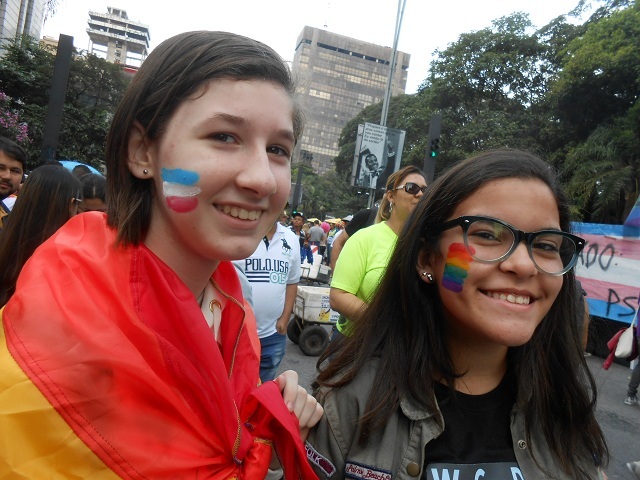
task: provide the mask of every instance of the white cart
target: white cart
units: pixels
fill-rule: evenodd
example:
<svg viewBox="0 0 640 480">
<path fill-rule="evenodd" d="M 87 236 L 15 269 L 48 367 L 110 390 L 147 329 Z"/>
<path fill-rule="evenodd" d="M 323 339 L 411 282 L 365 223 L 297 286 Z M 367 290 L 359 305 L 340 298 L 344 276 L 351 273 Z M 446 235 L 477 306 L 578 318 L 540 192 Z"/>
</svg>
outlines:
<svg viewBox="0 0 640 480">
<path fill-rule="evenodd" d="M 330 339 L 326 327 L 335 325 L 340 315 L 329 307 L 329 287 L 304 286 L 299 284 L 293 311 L 294 316 L 288 324 L 287 335 L 291 341 L 297 344 L 305 355 L 314 356 L 320 355 L 328 345 Z"/>
</svg>

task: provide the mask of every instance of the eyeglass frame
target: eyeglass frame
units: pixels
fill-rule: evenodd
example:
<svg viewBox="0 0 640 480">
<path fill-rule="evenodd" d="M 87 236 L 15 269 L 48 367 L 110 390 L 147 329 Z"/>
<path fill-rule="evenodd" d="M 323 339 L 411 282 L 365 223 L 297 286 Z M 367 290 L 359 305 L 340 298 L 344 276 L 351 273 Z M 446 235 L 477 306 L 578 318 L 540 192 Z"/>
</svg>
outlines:
<svg viewBox="0 0 640 480">
<path fill-rule="evenodd" d="M 578 259 L 580 253 L 584 248 L 586 244 L 586 240 L 576 235 L 561 230 L 545 229 L 532 232 L 525 232 L 502 220 L 496 218 L 485 216 L 464 215 L 442 223 L 439 228 L 440 233 L 457 226 L 462 227 L 463 237 L 465 247 L 471 256 L 476 260 L 485 263 L 495 263 L 503 261 L 510 257 L 522 241 L 526 243 L 529 256 L 537 270 L 544 274 L 552 276 L 562 276 L 574 267 Z M 477 221 L 486 221 L 495 222 L 507 228 L 513 235 L 513 243 L 506 253 L 494 260 L 486 260 L 477 258 L 469 251 L 468 238 L 467 234 L 470 225 Z M 543 234 L 551 234 L 564 236 L 573 242 L 575 246 L 575 251 L 571 260 L 559 273 L 550 273 L 541 269 L 534 258 L 531 243 L 534 238 Z"/>
<path fill-rule="evenodd" d="M 406 182 L 406 183 L 397 187 L 392 190 L 397 190 L 404 189 L 407 194 L 414 195 L 414 196 L 418 194 L 418 192 L 422 192 L 422 194 L 425 194 L 427 190 L 428 186 L 420 187 L 417 183 L 413 182 Z M 419 190 L 414 193 L 412 193 L 407 189 L 410 188 L 414 188 L 411 186 L 417 186 Z"/>
</svg>

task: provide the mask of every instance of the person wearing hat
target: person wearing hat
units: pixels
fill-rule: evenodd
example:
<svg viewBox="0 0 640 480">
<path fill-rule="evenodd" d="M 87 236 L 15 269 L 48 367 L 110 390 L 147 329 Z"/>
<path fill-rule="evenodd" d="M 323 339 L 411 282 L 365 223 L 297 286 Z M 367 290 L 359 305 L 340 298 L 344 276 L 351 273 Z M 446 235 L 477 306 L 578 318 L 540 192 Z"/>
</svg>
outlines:
<svg viewBox="0 0 640 480">
<path fill-rule="evenodd" d="M 292 215 L 292 224 L 290 228 L 296 235 L 299 238 L 301 263 L 303 263 L 305 258 L 307 259 L 308 263 L 313 264 L 313 258 L 309 242 L 308 233 L 303 228 L 305 221 L 305 217 L 303 213 L 304 212 L 294 211 Z"/>
</svg>

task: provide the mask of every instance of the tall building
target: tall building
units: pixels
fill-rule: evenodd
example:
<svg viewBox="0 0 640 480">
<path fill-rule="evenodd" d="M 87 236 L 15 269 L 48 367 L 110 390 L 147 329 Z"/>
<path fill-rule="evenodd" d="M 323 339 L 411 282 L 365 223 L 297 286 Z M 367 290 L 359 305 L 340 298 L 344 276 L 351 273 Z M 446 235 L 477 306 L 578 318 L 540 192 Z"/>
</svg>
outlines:
<svg viewBox="0 0 640 480">
<path fill-rule="evenodd" d="M 0 47 L 13 40 L 18 39 L 23 35 L 28 35 L 36 39 L 40 38 L 42 28 L 44 22 L 45 0 L 5 0 L 0 2 Z"/>
<path fill-rule="evenodd" d="M 91 41 L 90 52 L 113 63 L 120 63 L 129 68 L 136 69 L 140 67 L 147 55 L 150 41 L 149 27 L 139 22 L 129 20 L 126 11 L 118 8 L 108 7 L 108 14 L 90 11 L 87 32 Z"/>
<path fill-rule="evenodd" d="M 297 40 L 293 63 L 293 71 L 298 81 L 307 120 L 304 133 L 298 145 L 299 159 L 309 162 L 316 172 L 322 173 L 333 169 L 332 159 L 339 154 L 338 141 L 343 127 L 366 106 L 381 102 L 384 98 L 390 67 L 392 49 L 340 35 L 316 28 L 305 26 Z M 410 54 L 397 52 L 397 60 L 392 82 L 392 96 L 405 93 Z"/>
</svg>

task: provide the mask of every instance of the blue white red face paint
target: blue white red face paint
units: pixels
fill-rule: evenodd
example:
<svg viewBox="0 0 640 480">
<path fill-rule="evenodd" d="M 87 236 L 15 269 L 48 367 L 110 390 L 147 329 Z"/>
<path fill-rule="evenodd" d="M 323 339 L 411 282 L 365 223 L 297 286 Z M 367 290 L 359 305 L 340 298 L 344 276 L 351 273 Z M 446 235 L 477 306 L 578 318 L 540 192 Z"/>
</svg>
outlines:
<svg viewBox="0 0 640 480">
<path fill-rule="evenodd" d="M 162 168 L 163 190 L 163 195 L 165 196 L 168 207 L 178 213 L 186 213 L 192 211 L 197 207 L 198 203 L 197 195 L 201 193 L 201 189 L 195 186 L 200 177 L 196 172 L 180 169 L 170 169 Z"/>
<path fill-rule="evenodd" d="M 444 270 L 442 283 L 443 287 L 457 293 L 461 292 L 463 287 L 464 281 L 468 274 L 469 266 L 473 259 L 464 244 L 460 243 L 454 243 L 449 246 Z"/>
</svg>

